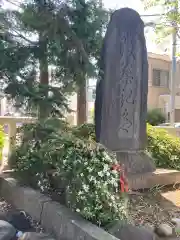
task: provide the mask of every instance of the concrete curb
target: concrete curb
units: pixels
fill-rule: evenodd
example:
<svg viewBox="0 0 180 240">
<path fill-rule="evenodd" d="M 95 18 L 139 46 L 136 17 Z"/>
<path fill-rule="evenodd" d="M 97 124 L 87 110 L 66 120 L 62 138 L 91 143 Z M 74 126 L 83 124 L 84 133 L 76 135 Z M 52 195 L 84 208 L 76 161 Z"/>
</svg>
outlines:
<svg viewBox="0 0 180 240">
<path fill-rule="evenodd" d="M 143 189 L 148 189 L 158 185 L 161 186 L 163 186 L 172 185 L 176 183 L 180 183 L 180 171 L 173 170 L 167 169 L 157 169 L 156 171 L 152 173 L 140 174 L 133 174 L 128 178 L 129 182 L 130 189 L 134 190 Z"/>
<path fill-rule="evenodd" d="M 50 233 L 54 234 L 57 240 L 111 240 L 119 240 L 102 229 L 81 218 L 81 217 L 64 206 L 56 202 L 53 202 L 50 198 L 31 188 L 27 187 L 21 187 L 18 183 L 14 178 L 0 178 L 0 192 L 1 196 L 5 198 L 9 202 L 14 205 L 17 209 L 22 210 L 30 214 L 33 219 L 40 222 L 45 229 Z"/>
</svg>

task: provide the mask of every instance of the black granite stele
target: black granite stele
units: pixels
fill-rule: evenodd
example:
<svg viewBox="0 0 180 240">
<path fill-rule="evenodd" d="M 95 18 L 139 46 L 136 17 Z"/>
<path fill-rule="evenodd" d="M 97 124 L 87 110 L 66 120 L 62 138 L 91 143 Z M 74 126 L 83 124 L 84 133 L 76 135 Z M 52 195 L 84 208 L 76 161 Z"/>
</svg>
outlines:
<svg viewBox="0 0 180 240">
<path fill-rule="evenodd" d="M 124 163 L 128 173 L 142 173 L 154 171 L 155 167 L 150 157 L 145 154 L 144 150 L 146 146 L 146 125 L 147 105 L 148 83 L 148 65 L 146 44 L 144 34 L 144 24 L 137 12 L 129 8 L 123 8 L 114 12 L 111 17 L 104 40 L 101 56 L 101 65 L 100 78 L 97 84 L 96 92 L 95 111 L 96 140 L 104 145 L 110 150 L 116 152 L 118 161 Z"/>
</svg>

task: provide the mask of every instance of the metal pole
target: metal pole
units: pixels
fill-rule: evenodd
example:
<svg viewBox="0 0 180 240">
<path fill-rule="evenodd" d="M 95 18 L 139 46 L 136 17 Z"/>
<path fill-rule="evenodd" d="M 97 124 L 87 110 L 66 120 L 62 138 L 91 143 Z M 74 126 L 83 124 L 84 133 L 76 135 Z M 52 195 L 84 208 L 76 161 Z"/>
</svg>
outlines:
<svg viewBox="0 0 180 240">
<path fill-rule="evenodd" d="M 87 77 L 86 78 L 86 121 L 88 124 L 89 118 L 89 106 L 88 101 L 89 103 L 88 99 L 89 101 L 89 81 Z"/>
<path fill-rule="evenodd" d="M 172 58 L 171 75 L 171 86 L 170 91 L 171 89 L 170 104 L 170 122 L 171 126 L 174 126 L 175 120 L 175 105 L 176 87 L 176 51 L 177 33 L 177 23 L 175 22 L 174 21 L 173 26 L 172 41 Z M 175 9 L 176 13 L 177 11 L 177 6 Z"/>
</svg>

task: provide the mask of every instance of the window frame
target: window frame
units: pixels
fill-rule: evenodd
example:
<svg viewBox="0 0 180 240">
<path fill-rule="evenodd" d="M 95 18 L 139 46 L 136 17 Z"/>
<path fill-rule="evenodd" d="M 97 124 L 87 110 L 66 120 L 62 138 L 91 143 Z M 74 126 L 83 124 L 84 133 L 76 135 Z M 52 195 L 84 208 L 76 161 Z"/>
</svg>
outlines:
<svg viewBox="0 0 180 240">
<path fill-rule="evenodd" d="M 168 70 L 157 68 L 153 68 L 152 71 L 152 86 L 154 87 L 169 88 L 170 88 L 170 71 Z M 157 85 L 155 84 L 154 71 L 159 71 L 160 73 L 159 85 Z M 163 72 L 166 73 L 167 81 L 166 86 L 164 83 L 162 86 L 162 74 Z"/>
</svg>

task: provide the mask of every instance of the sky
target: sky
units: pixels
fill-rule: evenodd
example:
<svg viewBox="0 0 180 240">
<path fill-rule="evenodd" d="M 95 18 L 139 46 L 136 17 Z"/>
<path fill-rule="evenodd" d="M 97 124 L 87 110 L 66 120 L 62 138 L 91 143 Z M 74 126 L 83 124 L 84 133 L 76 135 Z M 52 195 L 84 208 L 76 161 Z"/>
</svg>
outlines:
<svg viewBox="0 0 180 240">
<path fill-rule="evenodd" d="M 143 13 L 143 7 L 140 1 L 141 0 L 103 0 L 105 7 L 110 8 L 115 8 L 126 7 L 130 7 L 134 9 L 140 13 Z"/>
<path fill-rule="evenodd" d="M 142 2 L 139 0 L 103 0 L 104 5 L 107 9 L 108 8 L 116 9 L 124 7 L 129 7 L 137 11 L 140 15 L 153 14 L 159 13 L 159 9 L 151 9 L 147 11 L 144 11 L 144 8 Z M 146 40 L 147 48 L 149 52 L 162 53 L 162 49 L 163 50 L 166 48 L 170 49 L 169 48 L 171 43 L 168 38 L 165 44 L 157 45 L 156 40 L 156 35 L 153 29 L 149 29 L 148 33 L 146 33 Z M 142 17 L 142 18 L 144 21 L 145 22 L 153 21 L 154 19 L 157 23 L 157 20 L 153 17 Z"/>
</svg>

